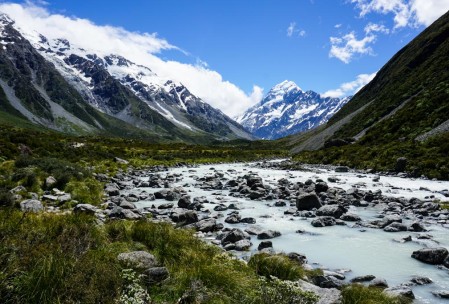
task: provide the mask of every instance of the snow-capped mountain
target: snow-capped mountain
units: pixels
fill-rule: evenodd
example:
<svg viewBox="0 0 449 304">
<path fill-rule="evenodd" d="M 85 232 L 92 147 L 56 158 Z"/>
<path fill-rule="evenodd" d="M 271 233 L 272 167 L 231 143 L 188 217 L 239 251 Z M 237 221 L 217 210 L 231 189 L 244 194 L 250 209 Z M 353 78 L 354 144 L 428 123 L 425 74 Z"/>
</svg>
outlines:
<svg viewBox="0 0 449 304">
<path fill-rule="evenodd" d="M 249 109 L 242 115 L 235 119 L 257 137 L 265 139 L 275 139 L 303 131 L 311 129 L 328 121 L 330 117 L 338 111 L 345 103 L 349 101 L 350 97 L 341 99 L 337 98 L 323 97 L 319 94 L 313 91 L 304 91 L 293 82 L 287 80 L 278 84 L 271 89 L 263 100 Z"/>
<path fill-rule="evenodd" d="M 14 22 L 4 14 L 0 16 L 2 27 L 18 40 L 23 40 L 22 44 L 16 46 L 16 51 L 5 55 L 5 60 L 13 58 L 15 54 L 20 53 L 19 47 L 25 47 L 32 53 L 35 60 L 41 60 L 40 55 L 44 61 L 52 65 L 70 87 L 76 90 L 84 102 L 105 114 L 113 117 L 140 129 L 156 131 L 158 125 L 166 129 L 171 123 L 176 128 L 181 129 L 190 134 L 209 134 L 218 139 L 243 138 L 253 138 L 246 130 L 219 110 L 214 108 L 200 98 L 194 95 L 182 84 L 160 77 L 153 72 L 150 67 L 136 64 L 125 58 L 114 54 L 103 54 L 94 50 L 88 50 L 78 47 L 65 39 L 49 39 L 36 31 L 25 31 L 15 26 Z M 20 62 L 16 60 L 12 68 L 16 69 Z M 104 128 L 98 123 L 94 123 L 100 129 Z M 29 68 L 32 70 L 35 65 L 31 64 Z M 3 51 L 8 52 L 4 44 Z M 36 80 L 32 78 L 31 83 Z"/>
</svg>

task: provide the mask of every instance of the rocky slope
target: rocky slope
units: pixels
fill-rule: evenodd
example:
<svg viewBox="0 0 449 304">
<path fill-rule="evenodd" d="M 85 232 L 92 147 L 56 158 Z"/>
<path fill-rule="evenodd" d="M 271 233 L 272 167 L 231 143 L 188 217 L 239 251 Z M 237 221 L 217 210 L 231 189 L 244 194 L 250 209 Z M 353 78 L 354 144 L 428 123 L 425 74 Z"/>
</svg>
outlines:
<svg viewBox="0 0 449 304">
<path fill-rule="evenodd" d="M 125 58 L 111 54 L 96 54 L 95 51 L 78 48 L 65 39 L 50 40 L 36 32 L 21 32 L 6 15 L 0 15 L 2 35 L 2 47 L 0 54 L 2 62 L 1 83 L 4 92 L 2 108 L 9 113 L 53 129 L 74 133 L 104 131 L 109 132 L 104 120 L 113 126 L 121 126 L 126 129 L 148 132 L 172 139 L 188 139 L 198 137 L 213 139 L 253 138 L 240 125 L 193 94 L 181 84 L 157 76 L 150 68 L 135 64 Z"/>
<path fill-rule="evenodd" d="M 337 98 L 323 97 L 319 94 L 313 91 L 302 91 L 294 82 L 286 80 L 272 88 L 261 102 L 249 109 L 241 116 L 236 120 L 258 137 L 266 139 L 275 139 L 295 133 L 309 130 L 326 122 L 350 99 L 350 97 L 342 99 Z"/>
</svg>

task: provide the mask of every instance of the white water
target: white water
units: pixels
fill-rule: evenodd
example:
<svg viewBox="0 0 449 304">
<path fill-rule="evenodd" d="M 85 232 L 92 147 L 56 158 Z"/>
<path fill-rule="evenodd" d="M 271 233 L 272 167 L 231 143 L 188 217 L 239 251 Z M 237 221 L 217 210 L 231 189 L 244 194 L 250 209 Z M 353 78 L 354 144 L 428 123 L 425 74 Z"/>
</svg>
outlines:
<svg viewBox="0 0 449 304">
<path fill-rule="evenodd" d="M 287 202 L 287 207 L 272 207 L 275 201 L 253 201 L 246 199 L 228 197 L 229 191 L 207 191 L 193 187 L 196 183 L 192 176 L 214 175 L 214 169 L 224 172 L 225 178 L 232 179 L 252 171 L 262 177 L 264 184 L 276 184 L 279 179 L 286 178 L 294 182 L 320 178 L 326 181 L 329 176 L 336 176 L 341 180 L 337 183 L 327 183 L 332 187 L 338 187 L 348 190 L 356 184 L 363 190 L 382 190 L 383 195 L 409 198 L 414 197 L 424 200 L 433 195 L 437 199 L 447 200 L 443 195 L 433 192 L 449 189 L 449 182 L 407 179 L 395 177 L 381 177 L 379 182 L 371 181 L 375 175 L 350 173 L 338 173 L 315 169 L 315 172 L 289 171 L 253 168 L 246 164 L 223 164 L 196 168 L 194 174 L 187 168 L 176 168 L 169 170 L 170 174 L 182 174 L 183 179 L 172 186 L 183 186 L 192 198 L 204 196 L 215 204 L 204 204 L 210 211 L 218 203 L 236 203 L 242 217 L 255 217 L 258 225 L 266 229 L 279 230 L 283 236 L 271 240 L 275 251 L 304 253 L 311 264 L 316 263 L 329 270 L 351 269 L 346 275 L 347 279 L 357 276 L 371 274 L 387 280 L 389 286 L 395 286 L 408 281 L 415 275 L 430 277 L 434 283 L 426 286 L 417 286 L 413 288 L 417 303 L 449 303 L 449 301 L 436 298 L 430 292 L 434 290 L 449 290 L 449 271 L 419 262 L 410 256 L 413 251 L 427 246 L 441 246 L 449 248 L 449 228 L 434 224 L 425 226 L 439 245 L 429 241 L 419 244 L 414 241 L 418 233 L 408 232 L 388 233 L 378 229 L 363 228 L 364 232 L 357 228 L 350 228 L 354 224 L 349 222 L 347 226 L 338 226 L 319 228 L 312 227 L 309 220 L 283 214 L 289 207 Z M 363 220 L 374 219 L 380 210 L 372 207 L 366 208 L 351 207 L 350 212 L 358 214 Z M 165 199 L 136 203 L 139 208 L 166 203 Z M 410 235 L 413 237 L 413 242 L 400 243 L 393 241 Z M 139 192 L 144 190 L 151 193 L 161 190 L 156 188 L 139 188 L 132 191 Z M 252 250 L 256 250 L 260 241 L 252 237 Z M 225 225 L 229 227 L 246 228 L 247 224 Z M 312 233 L 297 234 L 298 229 Z M 430 190 L 419 190 L 422 186 Z M 229 168 L 237 172 L 227 172 Z M 223 211 L 224 215 L 232 211 Z M 163 176 L 168 172 L 161 172 Z M 359 183 L 365 183 L 364 187 Z"/>
</svg>

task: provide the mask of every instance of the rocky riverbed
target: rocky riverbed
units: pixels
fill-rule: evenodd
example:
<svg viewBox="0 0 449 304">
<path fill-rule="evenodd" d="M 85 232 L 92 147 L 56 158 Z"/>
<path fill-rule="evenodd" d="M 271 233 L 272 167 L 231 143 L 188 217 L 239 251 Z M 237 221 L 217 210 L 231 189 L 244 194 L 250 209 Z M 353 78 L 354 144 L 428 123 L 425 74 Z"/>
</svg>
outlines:
<svg viewBox="0 0 449 304">
<path fill-rule="evenodd" d="M 325 288 L 338 288 L 352 281 L 356 281 L 385 288 L 385 292 L 413 297 L 416 303 L 444 303 L 449 295 L 449 211 L 442 209 L 436 200 L 449 201 L 449 182 L 432 181 L 423 179 L 411 179 L 404 176 L 388 176 L 362 172 L 354 172 L 345 167 L 297 167 L 285 162 L 274 161 L 265 163 L 205 165 L 197 167 L 182 166 L 175 168 L 156 167 L 150 170 L 136 170 L 119 174 L 108 183 L 105 190 L 109 196 L 105 212 L 89 211 L 89 206 L 78 205 L 75 211 L 96 212 L 100 217 L 113 217 L 133 219 L 150 214 L 155 220 L 172 222 L 177 225 L 197 229 L 198 236 L 244 259 L 258 251 L 291 253 L 292 258 L 296 258 L 305 263 L 305 267 L 325 269 L 324 275 L 316 279 L 315 285 Z M 287 170 L 293 167 L 300 170 Z"/>
</svg>

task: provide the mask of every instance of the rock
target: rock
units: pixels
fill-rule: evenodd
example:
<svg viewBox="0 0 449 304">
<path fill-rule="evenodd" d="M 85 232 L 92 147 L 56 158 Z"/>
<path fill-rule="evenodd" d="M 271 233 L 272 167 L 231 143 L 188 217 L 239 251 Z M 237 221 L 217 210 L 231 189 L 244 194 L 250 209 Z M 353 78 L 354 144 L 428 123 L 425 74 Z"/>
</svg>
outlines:
<svg viewBox="0 0 449 304">
<path fill-rule="evenodd" d="M 376 277 L 373 275 L 366 275 L 362 276 L 354 277 L 354 278 L 350 280 L 350 282 L 355 283 L 368 282 L 374 280 Z"/>
<path fill-rule="evenodd" d="M 129 164 L 129 161 L 123 159 L 118 157 L 115 157 L 114 160 L 116 163 L 125 165 Z"/>
<path fill-rule="evenodd" d="M 361 221 L 361 219 L 358 215 L 347 213 L 340 216 L 340 219 L 345 221 L 354 222 Z"/>
<path fill-rule="evenodd" d="M 322 288 L 335 288 L 339 289 L 343 287 L 344 283 L 332 276 L 318 275 L 319 276 L 314 276 L 312 280 L 314 284 Z"/>
<path fill-rule="evenodd" d="M 432 291 L 432 294 L 437 297 L 440 298 L 445 299 L 449 299 L 449 291 L 441 290 L 439 291 Z"/>
<path fill-rule="evenodd" d="M 120 190 L 116 184 L 110 183 L 111 184 L 106 184 L 104 192 L 110 196 L 116 196 L 120 195 Z"/>
<path fill-rule="evenodd" d="M 407 164 L 407 158 L 403 157 L 401 157 L 396 160 L 395 169 L 396 172 L 404 172 L 406 168 Z"/>
<path fill-rule="evenodd" d="M 29 200 L 25 200 L 20 203 L 21 210 L 24 212 L 33 212 L 37 213 L 38 212 L 43 211 L 43 205 L 41 201 L 33 199 L 27 199 Z"/>
<path fill-rule="evenodd" d="M 261 250 L 267 248 L 272 248 L 273 246 L 271 241 L 261 241 L 258 246 L 258 250 Z"/>
<path fill-rule="evenodd" d="M 371 287 L 387 288 L 389 287 L 387 281 L 385 279 L 377 278 L 373 280 L 369 283 L 370 288 Z"/>
<path fill-rule="evenodd" d="M 426 277 L 418 276 L 414 276 L 410 281 L 415 284 L 418 285 L 424 285 L 431 284 L 433 282 L 430 278 Z"/>
<path fill-rule="evenodd" d="M 318 193 L 325 192 L 327 191 L 329 187 L 328 187 L 327 183 L 323 182 L 319 182 L 315 184 L 315 192 Z"/>
<path fill-rule="evenodd" d="M 173 222 L 180 223 L 186 225 L 198 222 L 198 216 L 196 212 L 191 210 L 185 211 L 179 209 L 170 214 L 170 218 L 171 218 Z"/>
<path fill-rule="evenodd" d="M 191 199 L 190 196 L 186 195 L 184 196 L 183 196 L 179 199 L 177 204 L 178 206 L 178 207 L 187 209 L 192 202 L 191 203 Z"/>
<path fill-rule="evenodd" d="M 392 223 L 384 228 L 383 230 L 386 232 L 394 232 L 407 231 L 407 226 L 401 223 L 395 222 Z"/>
<path fill-rule="evenodd" d="M 383 292 L 388 295 L 393 296 L 402 296 L 407 298 L 414 299 L 415 297 L 410 287 L 402 285 L 400 285 L 398 286 L 386 288 Z"/>
<path fill-rule="evenodd" d="M 225 204 L 220 204 L 216 206 L 215 206 L 213 210 L 216 211 L 226 211 L 228 209 L 227 206 L 223 205 Z"/>
<path fill-rule="evenodd" d="M 48 176 L 45 181 L 45 185 L 47 188 L 47 189 L 51 187 L 55 184 L 56 184 L 57 180 L 52 176 Z"/>
<path fill-rule="evenodd" d="M 297 262 L 302 265 L 307 263 L 307 257 L 303 254 L 298 253 L 294 252 L 291 252 L 287 254 L 287 257 L 291 260 Z"/>
<path fill-rule="evenodd" d="M 159 204 L 158 209 L 170 209 L 174 207 L 174 204 L 172 203 L 165 203 L 160 205 Z"/>
<path fill-rule="evenodd" d="M 152 284 L 159 283 L 169 278 L 169 272 L 167 268 L 165 267 L 151 267 L 144 271 L 144 276 L 148 284 Z"/>
<path fill-rule="evenodd" d="M 230 231 L 226 232 L 223 237 L 221 242 L 222 244 L 223 245 L 227 243 L 235 243 L 246 238 L 244 232 L 241 230 L 237 228 L 235 228 Z"/>
<path fill-rule="evenodd" d="M 217 230 L 217 223 L 215 219 L 213 218 L 209 218 L 200 221 L 195 224 L 197 231 L 206 232 L 212 232 Z"/>
<path fill-rule="evenodd" d="M 257 238 L 260 239 L 270 239 L 281 236 L 281 233 L 279 231 L 269 230 L 265 230 L 257 235 Z"/>
<path fill-rule="evenodd" d="M 132 203 L 128 201 L 124 198 L 123 198 L 119 201 L 118 206 L 124 209 L 129 209 L 131 210 L 136 209 L 136 206 Z"/>
<path fill-rule="evenodd" d="M 249 240 L 243 239 L 244 240 L 237 241 L 235 244 L 235 250 L 240 251 L 245 251 L 249 250 L 249 249 L 252 245 L 252 244 Z"/>
<path fill-rule="evenodd" d="M 420 223 L 419 222 L 415 222 L 410 225 L 410 229 L 411 231 L 420 232 L 425 232 L 427 231 L 424 226 Z"/>
<path fill-rule="evenodd" d="M 344 275 L 340 273 L 335 272 L 327 270 L 323 270 L 323 275 L 328 276 L 332 276 L 339 280 L 345 280 L 345 275 Z"/>
<path fill-rule="evenodd" d="M 9 191 L 12 194 L 17 194 L 21 192 L 26 192 L 27 190 L 24 186 L 20 185 L 21 186 L 18 186 L 14 188 Z"/>
<path fill-rule="evenodd" d="M 319 209 L 322 205 L 320 201 L 320 200 L 316 194 L 308 193 L 307 194 L 303 194 L 298 197 L 296 201 L 296 206 L 298 210 L 311 210 L 315 208 Z"/>
<path fill-rule="evenodd" d="M 155 256 L 145 251 L 134 251 L 132 252 L 120 253 L 117 257 L 120 263 L 127 267 L 137 270 L 146 270 L 155 267 L 158 263 Z"/>
<path fill-rule="evenodd" d="M 96 207 L 90 204 L 77 204 L 74 208 L 74 213 L 79 213 L 88 214 L 92 215 L 96 213 L 97 209 Z"/>
<path fill-rule="evenodd" d="M 345 166 L 339 166 L 335 168 L 335 172 L 343 173 L 348 172 L 349 172 L 349 167 Z"/>
<path fill-rule="evenodd" d="M 319 227 L 332 226 L 336 225 L 336 222 L 334 218 L 329 216 L 325 216 L 323 217 L 319 217 L 313 220 L 312 219 L 311 225 L 315 227 Z"/>
<path fill-rule="evenodd" d="M 245 232 L 246 232 L 251 235 L 257 235 L 263 232 L 264 230 L 263 228 L 257 225 L 252 225 L 245 228 Z"/>
<path fill-rule="evenodd" d="M 135 213 L 134 210 L 126 209 L 122 208 L 118 206 L 114 206 L 110 213 L 109 212 L 109 217 L 112 218 L 124 219 L 135 220 L 142 218 L 142 215 L 138 214 Z"/>
<path fill-rule="evenodd" d="M 279 201 L 275 202 L 274 206 L 279 207 L 285 207 L 287 205 L 286 202 L 282 201 Z"/>
<path fill-rule="evenodd" d="M 340 218 L 343 214 L 347 212 L 347 209 L 342 206 L 338 205 L 326 205 L 321 207 L 316 211 L 316 215 L 319 216 L 331 216 L 335 218 Z"/>
<path fill-rule="evenodd" d="M 240 222 L 241 218 L 242 217 L 238 214 L 235 213 L 230 215 L 225 219 L 226 224 L 227 223 L 232 224 L 236 224 Z"/>
<path fill-rule="evenodd" d="M 411 257 L 416 259 L 422 262 L 429 264 L 437 265 L 438 264 L 443 264 L 446 258 L 448 258 L 449 254 L 449 253 L 447 249 L 442 247 L 437 247 L 439 248 L 424 248 L 413 252 L 411 256 Z"/>
<path fill-rule="evenodd" d="M 342 298 L 341 293 L 338 289 L 334 288 L 321 288 L 317 286 L 302 280 L 298 280 L 297 282 L 298 286 L 301 290 L 308 291 L 315 293 L 319 298 L 318 302 L 315 304 L 341 304 L 342 302 Z"/>
<path fill-rule="evenodd" d="M 247 218 L 242 218 L 240 221 L 240 223 L 252 224 L 256 224 L 256 219 L 251 217 L 245 217 Z"/>
</svg>

